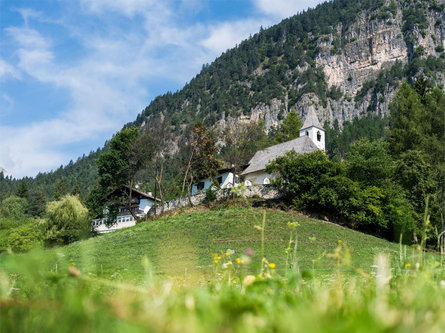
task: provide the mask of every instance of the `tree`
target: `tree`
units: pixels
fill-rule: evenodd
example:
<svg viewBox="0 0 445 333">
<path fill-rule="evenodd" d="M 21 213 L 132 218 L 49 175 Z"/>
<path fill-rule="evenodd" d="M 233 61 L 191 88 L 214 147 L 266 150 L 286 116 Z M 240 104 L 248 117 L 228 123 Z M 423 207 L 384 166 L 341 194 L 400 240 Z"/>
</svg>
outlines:
<svg viewBox="0 0 445 333">
<path fill-rule="evenodd" d="M 311 153 L 299 154 L 294 151 L 291 151 L 271 162 L 266 168 L 266 172 L 271 174 L 278 173 L 281 175 L 276 184 L 281 187 L 286 197 L 299 208 L 308 208 L 312 206 L 312 201 L 311 197 L 314 197 L 314 191 L 318 190 L 317 184 L 324 178 L 342 174 L 341 164 L 332 162 L 322 151 L 318 151 Z"/>
<path fill-rule="evenodd" d="M 28 203 L 26 199 L 15 196 L 10 196 L 2 201 L 0 208 L 0 217 L 16 220 L 22 220 L 26 219 L 26 216 L 28 207 Z"/>
<path fill-rule="evenodd" d="M 445 195 L 444 191 L 445 171 L 445 93 L 438 87 L 433 88 L 430 82 L 421 76 L 414 84 L 413 88 L 405 81 L 401 86 L 394 100 L 390 105 L 391 111 L 390 134 L 389 133 L 390 151 L 396 162 L 401 177 L 396 177 L 396 181 L 402 185 L 407 192 L 416 211 L 420 225 L 426 208 L 425 201 L 429 198 L 429 207 L 430 219 L 432 227 L 427 237 L 432 240 L 432 244 L 437 244 L 437 233 L 433 230 L 440 230 L 445 231 L 444 219 L 445 209 Z M 414 185 L 411 177 L 420 181 Z M 413 197 L 413 191 L 422 197 Z"/>
<path fill-rule="evenodd" d="M 58 180 L 55 186 L 55 188 L 53 198 L 55 200 L 59 200 L 68 193 L 65 178 L 62 178 Z"/>
<path fill-rule="evenodd" d="M 144 146 L 138 137 L 140 131 L 136 128 L 125 128 L 114 136 L 109 145 L 109 150 L 100 156 L 97 162 L 98 167 L 99 179 L 97 184 L 90 193 L 87 200 L 88 206 L 93 212 L 100 216 L 105 206 L 108 208 L 108 224 L 114 223 L 118 207 L 124 205 L 137 221 L 137 217 L 131 208 L 132 196 L 132 190 L 134 186 L 136 173 L 143 167 L 147 160 L 146 151 L 150 151 L 149 146 Z M 114 197 L 106 194 L 112 193 L 125 185 L 129 187 L 129 191 L 120 191 L 127 197 Z"/>
<path fill-rule="evenodd" d="M 75 183 L 75 184 L 72 189 L 71 191 L 71 195 L 76 195 L 80 197 L 81 195 L 81 189 L 78 183 Z"/>
<path fill-rule="evenodd" d="M 222 162 L 214 156 L 218 153 L 218 148 L 216 144 L 216 140 L 210 133 L 207 127 L 200 123 L 196 123 L 187 135 L 187 144 L 186 148 L 188 152 L 188 159 L 183 181 L 183 193 L 186 183 L 188 186 L 188 193 L 190 193 L 191 186 L 195 180 L 216 176 L 218 170 L 221 166 Z"/>
<path fill-rule="evenodd" d="M 276 144 L 292 140 L 299 137 L 299 131 L 303 125 L 295 110 L 291 110 L 286 116 L 286 117 L 281 123 L 277 131 L 275 140 Z"/>
<path fill-rule="evenodd" d="M 387 153 L 387 143 L 383 141 L 377 141 L 371 142 L 367 139 L 363 139 L 351 145 L 350 149 L 346 156 L 346 160 L 345 164 L 348 177 L 353 180 L 357 181 L 366 185 L 370 185 L 381 186 L 391 178 L 394 172 L 394 163 L 391 156 Z"/>
<path fill-rule="evenodd" d="M 43 217 L 45 213 L 46 207 L 46 197 L 43 191 L 41 190 L 37 190 L 39 191 L 32 192 L 29 197 L 28 214 L 33 217 Z"/>
<path fill-rule="evenodd" d="M 19 184 L 19 186 L 16 192 L 16 196 L 21 198 L 28 199 L 29 192 L 28 187 L 28 185 L 24 178 L 22 179 Z"/>
<path fill-rule="evenodd" d="M 159 193 L 161 204 L 161 213 L 163 213 L 164 205 L 164 192 L 163 185 L 165 161 L 171 148 L 171 135 L 166 127 L 165 120 L 163 119 L 156 119 L 146 126 L 142 134 L 139 138 L 139 142 L 136 142 L 135 147 L 141 147 L 141 149 L 137 149 L 133 151 L 133 158 L 143 161 L 140 165 L 146 163 L 151 171 L 150 173 L 155 181 L 155 197 Z"/>
<path fill-rule="evenodd" d="M 45 225 L 45 239 L 47 243 L 51 245 L 58 244 L 67 244 L 86 237 L 90 234 L 91 226 L 89 218 L 88 210 L 84 207 L 76 196 L 66 195 L 58 201 L 49 202 L 47 206 L 46 216 L 47 222 Z"/>
<path fill-rule="evenodd" d="M 257 123 L 253 122 L 249 123 L 237 123 L 232 126 L 226 128 L 222 134 L 222 137 L 225 143 L 224 147 L 221 150 L 221 157 L 230 164 L 235 175 L 241 171 L 243 165 L 246 164 L 256 151 L 263 149 L 268 143 L 266 134 L 264 128 L 264 122 L 261 121 Z"/>
</svg>

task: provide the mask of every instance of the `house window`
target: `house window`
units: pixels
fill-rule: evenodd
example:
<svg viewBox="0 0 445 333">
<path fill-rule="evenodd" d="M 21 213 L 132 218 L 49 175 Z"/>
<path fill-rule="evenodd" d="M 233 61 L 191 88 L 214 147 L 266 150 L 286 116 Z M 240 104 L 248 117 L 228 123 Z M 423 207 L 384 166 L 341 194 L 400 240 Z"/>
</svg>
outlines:
<svg viewBox="0 0 445 333">
<path fill-rule="evenodd" d="M 321 135 L 320 131 L 317 131 L 317 141 L 321 141 Z"/>
<path fill-rule="evenodd" d="M 204 182 L 200 182 L 197 184 L 197 188 L 199 192 L 200 191 L 204 189 Z"/>
<path fill-rule="evenodd" d="M 216 179 L 219 185 L 223 184 L 222 183 L 222 176 L 221 176 Z"/>
<path fill-rule="evenodd" d="M 306 136 L 309 136 L 309 132 L 307 131 L 305 132 Z"/>
</svg>

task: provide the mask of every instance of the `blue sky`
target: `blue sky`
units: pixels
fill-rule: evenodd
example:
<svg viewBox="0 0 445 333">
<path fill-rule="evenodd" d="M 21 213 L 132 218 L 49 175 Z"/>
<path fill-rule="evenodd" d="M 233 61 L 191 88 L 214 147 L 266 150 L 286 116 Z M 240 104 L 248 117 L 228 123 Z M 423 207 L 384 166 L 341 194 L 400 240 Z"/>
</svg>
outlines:
<svg viewBox="0 0 445 333">
<path fill-rule="evenodd" d="M 98 148 L 126 123 L 133 120 L 153 98 L 168 91 L 176 91 L 197 74 L 204 63 L 210 63 L 223 52 L 259 30 L 260 26 L 268 27 L 306 8 L 315 6 L 322 0 L 162 0 L 0 0 L 0 166 L 6 169 L 13 177 L 34 176 L 38 173 L 52 170 Z"/>
</svg>

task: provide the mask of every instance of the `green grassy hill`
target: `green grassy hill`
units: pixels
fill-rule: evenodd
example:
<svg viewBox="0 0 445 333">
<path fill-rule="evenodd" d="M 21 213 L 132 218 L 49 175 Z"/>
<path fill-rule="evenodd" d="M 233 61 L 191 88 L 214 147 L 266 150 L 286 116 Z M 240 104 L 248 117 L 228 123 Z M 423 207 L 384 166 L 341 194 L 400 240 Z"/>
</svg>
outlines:
<svg viewBox="0 0 445 333">
<path fill-rule="evenodd" d="M 0 332 L 268 332 L 443 332 L 445 325 L 444 261 L 438 256 L 425 256 L 406 247 L 399 262 L 399 245 L 323 221 L 311 219 L 294 213 L 266 209 L 265 255 L 270 262 L 276 264 L 276 270 L 269 266 L 260 277 L 258 267 L 261 243 L 260 232 L 255 226 L 261 224 L 264 210 L 257 208 L 235 208 L 203 211 L 201 207 L 172 217 L 165 217 L 130 228 L 56 249 L 32 252 L 21 255 L 1 255 L 0 261 Z M 297 254 L 299 259 L 300 272 L 313 269 L 311 275 L 291 272 L 284 277 L 285 255 L 289 234 L 287 223 L 299 221 Z M 234 272 L 222 269 L 220 261 L 215 269 L 211 254 L 229 249 L 237 251 L 231 256 L 234 262 L 248 247 L 256 252 L 251 265 L 243 265 Z M 366 276 L 349 274 L 348 255 L 345 246 L 352 251 L 352 264 L 372 274 Z M 334 268 L 330 265 L 331 259 L 326 256 L 313 264 L 313 260 L 338 250 L 344 263 Z M 390 253 L 393 269 L 384 254 L 375 263 L 375 255 L 382 252 Z M 153 275 L 145 257 L 150 259 L 159 278 Z M 253 271 L 256 277 L 246 274 Z"/>
<path fill-rule="evenodd" d="M 248 269 L 256 272 L 260 261 L 261 233 L 254 225 L 261 225 L 264 211 L 266 212 L 265 244 L 265 257 L 271 262 L 276 263 L 278 272 L 283 272 L 290 231 L 286 223 L 298 221 L 301 225 L 297 228 L 298 236 L 298 245 L 297 249 L 298 263 L 301 270 L 314 269 L 323 274 L 332 270 L 331 261 L 322 253 L 332 253 L 341 240 L 352 252 L 353 265 L 369 272 L 376 253 L 383 252 L 390 253 L 395 263 L 399 257 L 399 245 L 327 222 L 313 219 L 294 213 L 275 210 L 265 210 L 257 208 L 234 208 L 230 209 L 198 211 L 141 223 L 135 226 L 49 251 L 61 253 L 56 257 L 62 266 L 62 261 L 67 261 L 79 268 L 84 273 L 91 273 L 100 277 L 137 282 L 144 281 L 143 257 L 147 255 L 157 274 L 181 277 L 187 274 L 188 278 L 199 281 L 207 280 L 213 271 L 213 260 L 210 254 L 230 249 L 234 250 L 233 260 L 244 255 L 246 249 L 252 249 L 256 252 Z M 56 262 L 49 263 L 55 266 Z"/>
</svg>

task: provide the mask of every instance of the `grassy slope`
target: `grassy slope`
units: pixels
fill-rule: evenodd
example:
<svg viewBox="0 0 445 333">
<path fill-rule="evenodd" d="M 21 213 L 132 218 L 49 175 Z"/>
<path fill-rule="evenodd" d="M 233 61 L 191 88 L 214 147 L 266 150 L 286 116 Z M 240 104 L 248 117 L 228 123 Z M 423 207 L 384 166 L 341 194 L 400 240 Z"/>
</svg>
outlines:
<svg viewBox="0 0 445 333">
<path fill-rule="evenodd" d="M 83 271 L 109 278 L 120 278 L 137 282 L 142 281 L 144 274 L 142 260 L 145 255 L 149 258 L 158 273 L 175 276 L 184 276 L 186 269 L 189 278 L 193 277 L 199 280 L 207 280 L 212 271 L 211 253 L 232 249 L 236 251 L 235 257 L 241 255 L 248 248 L 252 248 L 256 254 L 252 261 L 258 264 L 261 243 L 260 232 L 253 226 L 261 225 L 263 209 L 239 208 L 188 213 L 139 224 L 134 227 L 104 235 L 55 250 L 65 254 L 64 259 L 68 259 Z M 322 272 L 331 270 L 331 260 L 323 258 L 314 264 L 313 260 L 321 257 L 324 252 L 331 254 L 341 240 L 352 250 L 353 264 L 368 271 L 373 263 L 375 255 L 380 252 L 390 252 L 394 260 L 398 259 L 399 245 L 329 223 L 312 219 L 293 213 L 274 210 L 266 210 L 265 256 L 268 260 L 277 264 L 277 270 L 282 270 L 285 260 L 285 251 L 289 238 L 288 222 L 298 221 L 301 225 L 298 229 L 298 251 L 299 265 L 301 269 L 310 269 L 314 267 Z M 313 236 L 317 240 L 309 240 Z"/>
</svg>

